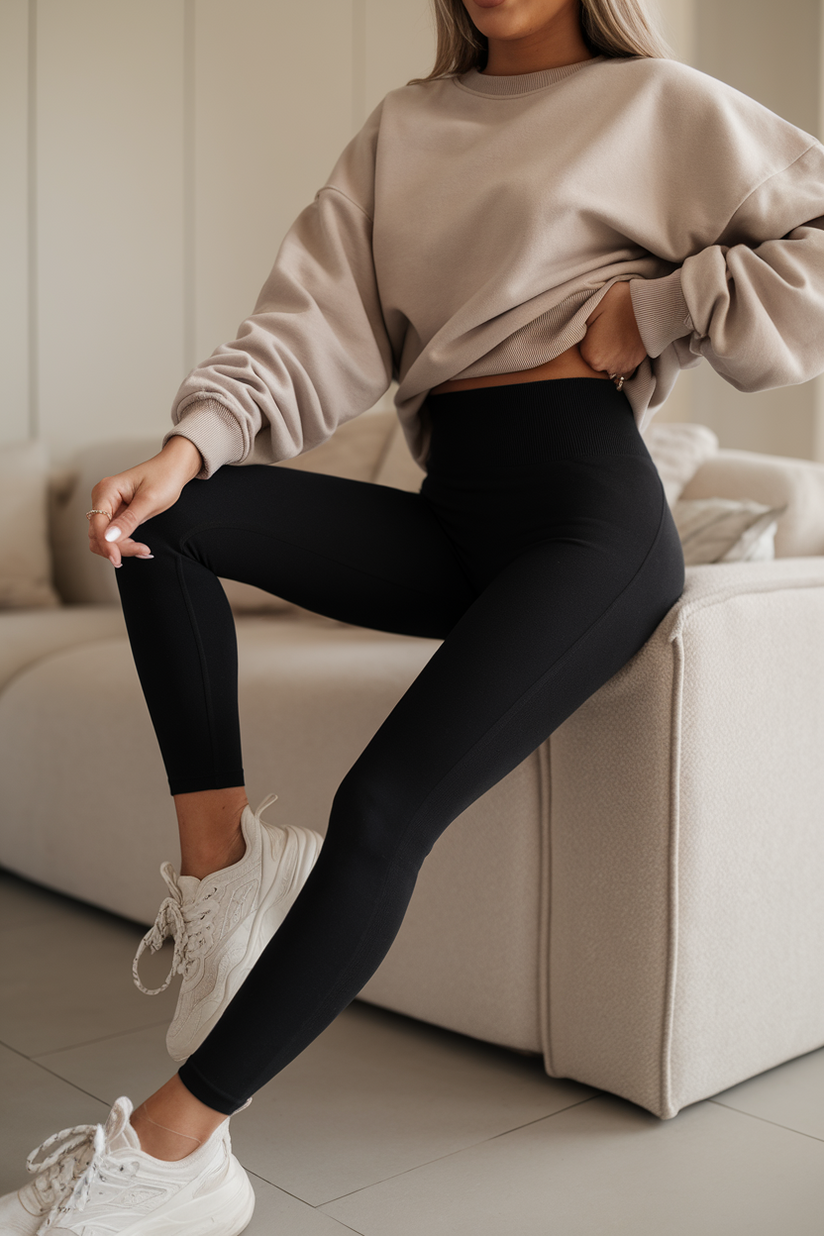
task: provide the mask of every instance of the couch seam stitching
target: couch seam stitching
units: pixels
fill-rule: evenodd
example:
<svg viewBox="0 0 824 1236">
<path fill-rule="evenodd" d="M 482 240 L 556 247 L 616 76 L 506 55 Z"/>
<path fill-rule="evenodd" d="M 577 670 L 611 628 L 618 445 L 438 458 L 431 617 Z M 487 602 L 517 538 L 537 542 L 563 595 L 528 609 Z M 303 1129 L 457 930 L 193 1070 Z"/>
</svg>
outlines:
<svg viewBox="0 0 824 1236">
<path fill-rule="evenodd" d="M 671 712 L 669 843 L 667 893 L 667 958 L 661 1043 L 660 1076 L 660 1104 L 662 1113 L 669 1113 L 672 1103 L 672 1044 L 674 1028 L 674 1014 L 677 979 L 678 921 L 678 894 L 680 823 L 680 782 L 684 671 L 683 643 L 680 638 L 675 643 L 673 659 L 674 681 L 673 702 Z"/>
</svg>

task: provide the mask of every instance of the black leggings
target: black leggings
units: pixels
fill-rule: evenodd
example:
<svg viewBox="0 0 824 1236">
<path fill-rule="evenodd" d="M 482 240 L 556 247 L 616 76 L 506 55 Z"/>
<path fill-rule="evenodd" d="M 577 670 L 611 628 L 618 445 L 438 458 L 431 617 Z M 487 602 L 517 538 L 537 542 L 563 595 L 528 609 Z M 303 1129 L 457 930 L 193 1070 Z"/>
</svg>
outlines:
<svg viewBox="0 0 824 1236">
<path fill-rule="evenodd" d="M 425 409 L 433 428 L 428 473 L 419 494 L 327 476 L 262 466 L 226 467 L 207 482 L 190 482 L 175 507 L 145 524 L 140 534 L 156 556 L 150 563 L 127 559 L 117 573 L 130 639 L 173 793 L 243 785 L 238 719 L 234 623 L 218 575 L 254 584 L 322 614 L 366 627 L 444 640 L 360 756 L 336 792 L 321 856 L 290 913 L 210 1035 L 179 1071 L 187 1089 L 211 1108 L 229 1114 L 303 1050 L 354 998 L 384 958 L 400 926 L 422 862 L 448 823 L 524 759 L 643 645 L 683 590 L 681 547 L 655 467 L 637 431 L 628 400 L 606 379 L 560 379 L 430 396 Z"/>
</svg>

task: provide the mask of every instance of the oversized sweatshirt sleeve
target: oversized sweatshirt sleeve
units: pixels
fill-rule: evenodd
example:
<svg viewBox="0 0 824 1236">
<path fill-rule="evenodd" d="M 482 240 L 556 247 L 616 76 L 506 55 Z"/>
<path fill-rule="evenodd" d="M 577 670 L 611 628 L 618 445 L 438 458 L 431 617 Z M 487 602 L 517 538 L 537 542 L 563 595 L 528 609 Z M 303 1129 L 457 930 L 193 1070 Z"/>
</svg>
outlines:
<svg viewBox="0 0 824 1236">
<path fill-rule="evenodd" d="M 373 261 L 371 208 L 377 111 L 343 154 L 327 184 L 298 218 L 284 239 L 251 317 L 243 322 L 234 341 L 221 346 L 186 378 L 178 393 L 172 411 L 174 426 L 166 438 L 176 434 L 190 438 L 205 460 L 201 478 L 207 478 L 225 463 L 271 463 L 298 455 L 329 438 L 337 426 L 372 406 L 389 387 L 393 371 L 392 347 L 384 324 Z"/>
<path fill-rule="evenodd" d="M 682 367 L 690 366 L 703 356 L 735 389 L 751 392 L 804 382 L 824 372 L 824 147 L 816 141 L 782 170 L 767 177 L 747 194 L 712 243 L 687 256 L 679 267 L 661 279 L 631 281 L 631 296 L 641 336 L 649 356 L 656 357 L 674 343 Z"/>
</svg>

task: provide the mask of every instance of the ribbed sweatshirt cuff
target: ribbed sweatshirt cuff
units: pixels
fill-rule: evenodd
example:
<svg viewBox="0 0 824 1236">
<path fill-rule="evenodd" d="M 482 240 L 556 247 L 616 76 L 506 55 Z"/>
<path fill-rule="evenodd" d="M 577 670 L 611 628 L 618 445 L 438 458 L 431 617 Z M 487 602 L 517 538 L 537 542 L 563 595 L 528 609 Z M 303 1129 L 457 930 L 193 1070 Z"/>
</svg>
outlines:
<svg viewBox="0 0 824 1236">
<path fill-rule="evenodd" d="M 691 333 L 694 327 L 683 293 L 681 283 L 681 267 L 662 278 L 649 280 L 639 278 L 630 281 L 631 300 L 642 341 L 649 357 L 657 357 L 675 340 Z"/>
<path fill-rule="evenodd" d="M 224 404 L 207 396 L 195 399 L 184 407 L 175 426 L 163 438 L 163 445 L 173 436 L 184 436 L 197 447 L 203 459 L 204 466 L 195 479 L 208 479 L 224 464 L 240 462 L 244 455 L 243 433 L 236 419 Z"/>
</svg>

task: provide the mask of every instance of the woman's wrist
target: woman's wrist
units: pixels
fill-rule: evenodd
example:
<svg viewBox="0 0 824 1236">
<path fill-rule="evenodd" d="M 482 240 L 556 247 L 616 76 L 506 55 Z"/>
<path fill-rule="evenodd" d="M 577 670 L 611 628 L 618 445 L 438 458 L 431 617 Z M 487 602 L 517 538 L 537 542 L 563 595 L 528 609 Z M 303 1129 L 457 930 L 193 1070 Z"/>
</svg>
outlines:
<svg viewBox="0 0 824 1236">
<path fill-rule="evenodd" d="M 200 452 L 191 440 L 180 434 L 175 434 L 167 440 L 160 453 L 162 457 L 174 461 L 175 467 L 179 467 L 185 472 L 187 482 L 199 475 L 204 470 L 204 462 Z"/>
</svg>

